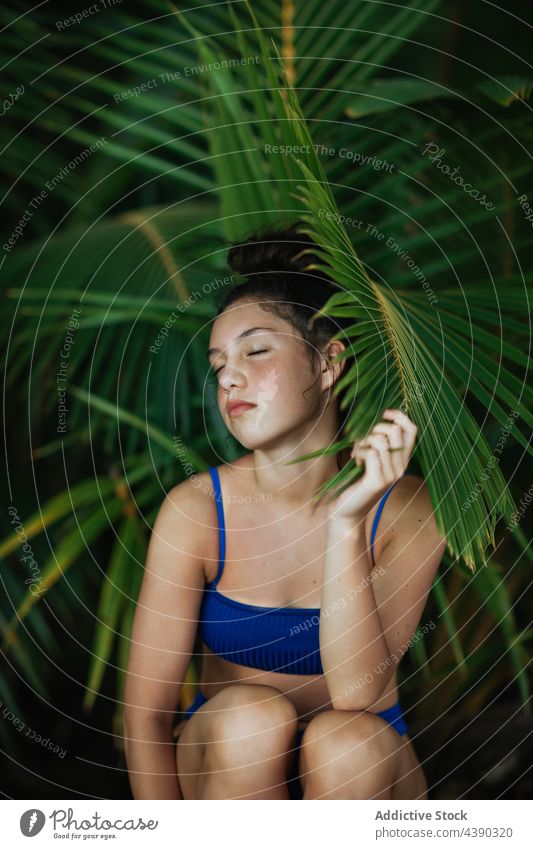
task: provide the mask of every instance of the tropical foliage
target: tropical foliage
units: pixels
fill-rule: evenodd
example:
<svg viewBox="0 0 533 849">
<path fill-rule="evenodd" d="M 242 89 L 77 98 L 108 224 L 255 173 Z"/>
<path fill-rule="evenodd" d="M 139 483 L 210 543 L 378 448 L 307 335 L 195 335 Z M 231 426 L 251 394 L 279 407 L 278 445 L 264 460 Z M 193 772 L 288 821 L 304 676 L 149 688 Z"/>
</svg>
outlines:
<svg viewBox="0 0 533 849">
<path fill-rule="evenodd" d="M 230 282 L 225 261 L 226 244 L 268 224 L 295 221 L 320 244 L 319 261 L 340 289 L 322 311 L 354 320 L 344 333 L 357 360 L 339 384 L 350 410 L 344 440 L 324 450 L 335 451 L 367 432 L 385 407 L 402 407 L 418 425 L 420 434 L 415 459 L 427 483 L 439 525 L 449 540 L 444 563 L 433 587 L 426 615 L 439 626 L 411 644 L 403 691 L 415 693 L 422 677 L 428 701 L 447 707 L 464 697 L 463 716 L 478 709 L 506 679 L 515 681 L 523 704 L 528 705 L 531 628 L 515 611 L 528 587 L 531 553 L 516 514 L 526 483 L 520 469 L 531 452 L 532 394 L 528 373 L 530 275 L 524 255 L 532 240 L 524 197 L 533 197 L 528 149 L 533 129 L 528 101 L 533 83 L 505 53 L 487 70 L 462 62 L 459 74 L 443 50 L 435 20 L 440 0 L 414 0 L 401 4 L 269 2 L 228 3 L 185 12 L 158 3 L 120 11 L 116 31 L 101 14 L 59 28 L 43 17 L 1 12 L 9 29 L 6 88 L 14 93 L 21 79 L 34 81 L 11 104 L 0 129 L 10 186 L 5 196 L 6 221 L 2 274 L 10 315 L 4 320 L 6 389 L 17 425 L 7 431 L 9 497 L 19 513 L 18 531 L 8 518 L 3 542 L 5 602 L 1 610 L 5 656 L 40 695 L 49 698 L 47 681 L 34 673 L 34 640 L 53 658 L 58 650 L 50 612 L 72 633 L 77 626 L 68 602 L 81 576 L 90 574 L 94 586 L 80 586 L 80 593 L 99 592 L 83 707 L 90 711 L 110 669 L 116 693 L 115 731 L 120 731 L 121 697 L 132 620 L 151 525 L 166 489 L 218 457 L 235 458 L 241 450 L 222 426 L 204 353 L 217 295 Z M 29 590 L 20 584 L 22 542 L 35 547 L 38 575 Z M 351 463 L 316 496 L 353 482 L 359 472 Z M 20 714 L 12 673 L 5 665 L 1 685 Z M 193 662 L 180 701 L 186 704 L 197 673 Z M 16 483 L 15 458 L 30 469 Z M 463 28 L 451 21 L 447 38 Z"/>
</svg>

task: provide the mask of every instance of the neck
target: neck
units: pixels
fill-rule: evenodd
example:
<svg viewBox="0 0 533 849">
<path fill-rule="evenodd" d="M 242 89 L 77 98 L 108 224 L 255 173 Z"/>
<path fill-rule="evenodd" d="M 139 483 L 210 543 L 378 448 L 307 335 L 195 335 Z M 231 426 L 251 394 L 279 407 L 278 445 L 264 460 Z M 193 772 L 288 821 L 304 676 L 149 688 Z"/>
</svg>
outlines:
<svg viewBox="0 0 533 849">
<path fill-rule="evenodd" d="M 277 504 L 289 508 L 304 506 L 312 513 L 323 509 L 324 503 L 322 499 L 318 503 L 312 500 L 316 490 L 339 471 L 349 458 L 351 449 L 347 448 L 338 454 L 329 454 L 290 464 L 297 457 L 322 449 L 332 444 L 335 440 L 334 434 L 325 435 L 315 431 L 302 439 L 295 439 L 292 432 L 289 439 L 276 443 L 275 447 L 255 449 L 250 457 L 250 468 L 258 491 L 271 492 Z"/>
</svg>

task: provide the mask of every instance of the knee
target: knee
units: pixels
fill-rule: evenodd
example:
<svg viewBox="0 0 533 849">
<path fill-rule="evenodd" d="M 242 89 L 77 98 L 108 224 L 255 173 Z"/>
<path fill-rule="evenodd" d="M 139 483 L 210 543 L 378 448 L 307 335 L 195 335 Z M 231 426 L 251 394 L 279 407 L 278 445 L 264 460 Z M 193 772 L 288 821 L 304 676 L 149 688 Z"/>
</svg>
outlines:
<svg viewBox="0 0 533 849">
<path fill-rule="evenodd" d="M 297 725 L 297 712 L 293 704 L 283 693 L 271 686 L 243 684 L 232 684 L 225 688 L 212 723 L 213 735 L 212 739 L 219 757 L 225 756 L 235 764 L 236 752 L 242 757 L 246 756 L 248 749 L 260 757 L 264 754 L 273 754 L 277 749 L 281 752 L 290 747 Z"/>
<path fill-rule="evenodd" d="M 362 766 L 366 762 L 375 763 L 390 755 L 390 729 L 380 717 L 365 711 L 352 711 L 326 710 L 314 717 L 306 727 L 302 740 L 302 745 L 305 749 L 306 762 L 319 766 L 330 765 L 334 768 L 340 760 L 348 756 Z"/>
<path fill-rule="evenodd" d="M 242 684 L 233 684 L 228 686 L 221 692 L 225 697 L 223 701 L 223 708 L 220 713 L 224 726 L 230 722 L 246 729 L 254 730 L 254 728 L 261 730 L 265 725 L 290 724 L 297 721 L 297 711 L 293 704 L 288 697 L 275 687 L 264 685 Z"/>
</svg>

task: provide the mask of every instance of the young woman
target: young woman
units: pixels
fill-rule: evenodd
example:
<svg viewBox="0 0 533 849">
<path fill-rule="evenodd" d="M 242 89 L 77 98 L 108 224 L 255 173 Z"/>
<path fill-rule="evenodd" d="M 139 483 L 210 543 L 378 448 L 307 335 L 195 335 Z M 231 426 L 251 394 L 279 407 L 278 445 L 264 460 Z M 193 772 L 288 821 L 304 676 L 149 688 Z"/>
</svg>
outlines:
<svg viewBox="0 0 533 849">
<path fill-rule="evenodd" d="M 301 252 L 314 244 L 291 228 L 253 238 L 229 251 L 229 264 L 247 279 L 228 294 L 212 325 L 208 356 L 217 380 L 217 404 L 226 427 L 248 452 L 235 461 L 214 467 L 177 485 L 167 494 L 153 528 L 143 583 L 135 615 L 125 691 L 125 739 L 127 766 L 135 799 L 426 799 L 427 783 L 411 742 L 398 698 L 397 669 L 418 625 L 446 543 L 439 535 L 424 479 L 407 471 L 418 429 L 401 410 L 386 410 L 367 436 L 338 456 L 328 454 L 289 466 L 291 459 L 329 446 L 341 436 L 343 421 L 333 388 L 350 359 L 334 360 L 345 344 L 332 338 L 340 328 L 331 318 L 308 321 L 336 289 L 326 276 L 302 271 L 311 258 Z M 174 730 L 176 705 L 198 636 L 202 658 L 199 692 Z M 315 490 L 352 458 L 365 469 L 359 480 L 334 499 L 314 501 Z"/>
</svg>

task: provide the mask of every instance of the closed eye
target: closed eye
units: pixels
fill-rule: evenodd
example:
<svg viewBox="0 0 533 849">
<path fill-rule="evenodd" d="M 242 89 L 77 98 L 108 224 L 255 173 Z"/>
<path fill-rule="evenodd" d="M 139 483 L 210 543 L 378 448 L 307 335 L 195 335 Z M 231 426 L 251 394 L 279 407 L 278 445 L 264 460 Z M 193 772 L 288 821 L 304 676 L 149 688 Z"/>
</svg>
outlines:
<svg viewBox="0 0 533 849">
<path fill-rule="evenodd" d="M 268 352 L 268 349 L 261 349 L 259 350 L 250 352 L 247 356 L 254 356 L 254 355 L 263 353 Z M 214 373 L 215 375 L 219 373 L 224 367 L 224 366 L 219 367 Z"/>
</svg>

